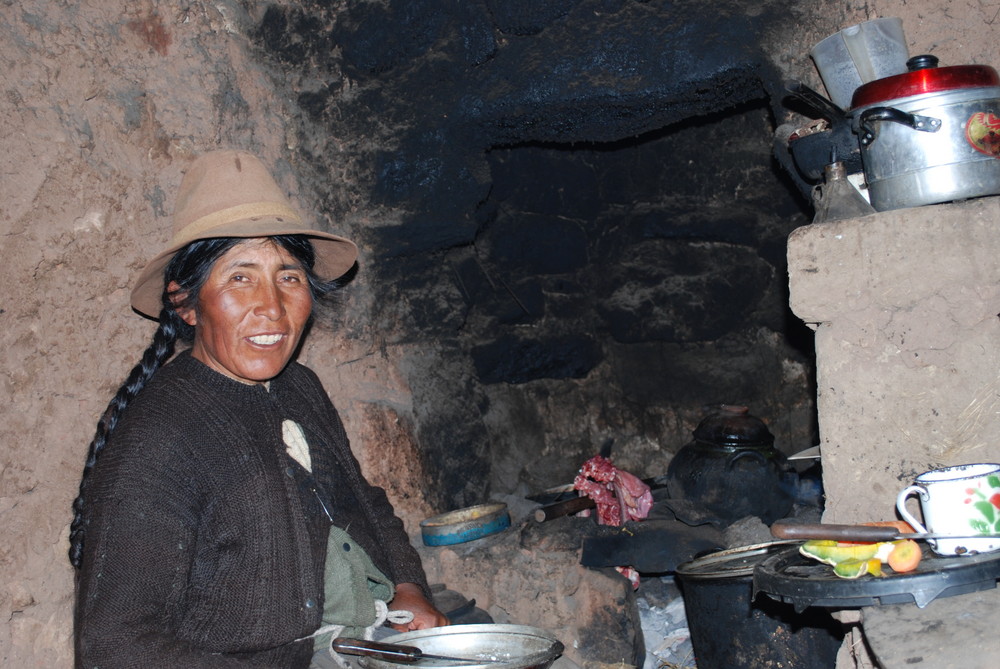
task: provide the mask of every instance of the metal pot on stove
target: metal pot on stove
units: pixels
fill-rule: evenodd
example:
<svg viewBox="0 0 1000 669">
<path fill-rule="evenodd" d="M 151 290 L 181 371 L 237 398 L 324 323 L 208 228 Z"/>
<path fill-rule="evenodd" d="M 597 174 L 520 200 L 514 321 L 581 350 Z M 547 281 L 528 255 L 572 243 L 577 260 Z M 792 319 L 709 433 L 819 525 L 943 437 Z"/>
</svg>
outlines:
<svg viewBox="0 0 1000 669">
<path fill-rule="evenodd" d="M 938 67 L 938 58 L 923 54 L 907 60 L 908 72 L 868 82 L 854 92 L 849 115 L 861 146 L 861 157 L 872 206 L 879 211 L 926 205 L 1000 193 L 1000 77 L 993 67 L 977 65 Z"/>
<path fill-rule="evenodd" d="M 727 524 L 748 516 L 757 516 L 767 525 L 788 514 L 793 504 L 792 490 L 797 476 L 784 455 L 774 447 L 774 436 L 760 419 L 750 414 L 746 406 L 718 405 L 699 424 L 693 432 L 693 440 L 681 448 L 669 464 L 667 474 L 668 491 L 671 497 L 697 503 Z"/>
</svg>

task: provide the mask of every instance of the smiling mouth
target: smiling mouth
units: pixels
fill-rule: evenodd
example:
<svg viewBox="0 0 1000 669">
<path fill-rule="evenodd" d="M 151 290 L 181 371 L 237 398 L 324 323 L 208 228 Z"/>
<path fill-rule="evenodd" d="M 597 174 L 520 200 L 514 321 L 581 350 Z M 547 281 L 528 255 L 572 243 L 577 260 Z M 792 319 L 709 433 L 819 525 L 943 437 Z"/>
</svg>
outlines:
<svg viewBox="0 0 1000 669">
<path fill-rule="evenodd" d="M 251 342 L 258 345 L 272 345 L 277 343 L 285 336 L 280 334 L 269 334 L 265 335 L 250 336 L 247 339 Z"/>
</svg>

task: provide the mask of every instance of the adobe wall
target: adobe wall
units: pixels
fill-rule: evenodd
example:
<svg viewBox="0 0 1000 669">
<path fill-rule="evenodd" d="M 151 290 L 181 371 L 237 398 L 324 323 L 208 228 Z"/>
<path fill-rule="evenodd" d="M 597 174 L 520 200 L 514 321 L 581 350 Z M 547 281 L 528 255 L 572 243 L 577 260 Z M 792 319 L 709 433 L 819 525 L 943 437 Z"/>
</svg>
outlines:
<svg viewBox="0 0 1000 669">
<path fill-rule="evenodd" d="M 788 241 L 791 307 L 798 316 L 816 328 L 818 404 L 824 483 L 827 499 L 824 521 L 844 523 L 895 519 L 895 495 L 924 470 L 957 464 L 1000 461 L 1000 260 L 1000 240 L 996 233 L 1000 220 L 1000 198 L 990 197 L 963 202 L 884 212 L 862 218 L 811 225 L 797 229 Z"/>
</svg>

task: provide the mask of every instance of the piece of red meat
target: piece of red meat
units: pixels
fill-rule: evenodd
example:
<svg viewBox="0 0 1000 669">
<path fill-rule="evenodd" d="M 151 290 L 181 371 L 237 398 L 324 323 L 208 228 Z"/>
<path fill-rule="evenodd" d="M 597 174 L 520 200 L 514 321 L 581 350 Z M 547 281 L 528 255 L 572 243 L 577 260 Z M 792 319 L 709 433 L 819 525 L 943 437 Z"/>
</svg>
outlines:
<svg viewBox="0 0 1000 669">
<path fill-rule="evenodd" d="M 649 487 L 633 474 L 614 467 L 610 460 L 600 455 L 596 455 L 584 463 L 574 481 L 574 488 L 581 494 L 589 497 L 595 501 L 599 524 L 621 526 L 628 520 L 642 520 L 647 516 L 652 506 L 652 495 Z M 628 579 L 635 590 L 639 587 L 639 574 L 632 566 L 620 566 L 615 569 Z"/>
<path fill-rule="evenodd" d="M 652 506 L 652 495 L 649 487 L 638 478 L 630 473 L 615 467 L 610 460 L 600 455 L 596 455 L 584 463 L 574 481 L 574 487 L 579 493 L 587 496 L 594 500 L 598 516 L 598 520 L 601 524 L 620 526 L 629 520 L 641 520 L 647 516 Z"/>
</svg>

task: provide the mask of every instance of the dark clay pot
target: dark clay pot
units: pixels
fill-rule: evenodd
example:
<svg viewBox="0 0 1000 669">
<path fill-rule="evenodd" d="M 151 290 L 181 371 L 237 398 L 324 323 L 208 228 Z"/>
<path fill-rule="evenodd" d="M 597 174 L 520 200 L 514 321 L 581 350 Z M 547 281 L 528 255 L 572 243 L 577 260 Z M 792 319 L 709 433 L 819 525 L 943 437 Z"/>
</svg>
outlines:
<svg viewBox="0 0 1000 669">
<path fill-rule="evenodd" d="M 796 474 L 789 466 L 786 457 L 774 447 L 774 437 L 761 420 L 749 414 L 746 406 L 720 405 L 700 423 L 693 433 L 693 440 L 680 449 L 668 466 L 668 489 L 672 498 L 684 499 L 700 504 L 727 524 L 748 516 L 757 516 L 767 525 L 787 515 L 793 504 L 791 492 Z"/>
<path fill-rule="evenodd" d="M 678 566 L 676 574 L 683 593 L 683 601 L 698 669 L 828 669 L 836 665 L 836 658 L 844 636 L 843 628 L 825 607 L 811 606 L 798 613 L 792 604 L 777 601 L 761 593 L 754 597 L 753 574 L 756 566 L 771 556 L 790 547 L 775 543 L 733 548 L 704 556 Z"/>
</svg>

